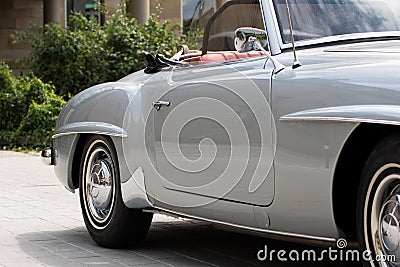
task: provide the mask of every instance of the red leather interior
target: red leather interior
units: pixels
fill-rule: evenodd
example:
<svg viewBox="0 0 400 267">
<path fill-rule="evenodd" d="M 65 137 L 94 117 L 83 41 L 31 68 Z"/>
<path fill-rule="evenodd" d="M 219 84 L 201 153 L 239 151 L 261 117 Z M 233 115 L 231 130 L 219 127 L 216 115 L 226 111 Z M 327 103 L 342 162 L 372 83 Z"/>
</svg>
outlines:
<svg viewBox="0 0 400 267">
<path fill-rule="evenodd" d="M 264 54 L 260 51 L 252 51 L 244 53 L 240 53 L 235 51 L 225 51 L 221 52 L 212 52 L 205 54 L 204 55 L 185 59 L 184 62 L 205 62 L 203 63 L 210 62 L 222 62 L 230 60 L 236 60 L 236 59 L 252 57 L 258 56 L 262 56 Z"/>
<path fill-rule="evenodd" d="M 201 61 L 210 62 L 221 62 L 229 60 L 233 60 L 242 58 L 246 58 L 250 57 L 259 56 L 263 55 L 263 53 L 258 51 L 253 51 L 245 53 L 234 52 L 228 51 L 224 52 L 214 53 L 209 53 L 202 56 L 201 57 Z"/>
</svg>

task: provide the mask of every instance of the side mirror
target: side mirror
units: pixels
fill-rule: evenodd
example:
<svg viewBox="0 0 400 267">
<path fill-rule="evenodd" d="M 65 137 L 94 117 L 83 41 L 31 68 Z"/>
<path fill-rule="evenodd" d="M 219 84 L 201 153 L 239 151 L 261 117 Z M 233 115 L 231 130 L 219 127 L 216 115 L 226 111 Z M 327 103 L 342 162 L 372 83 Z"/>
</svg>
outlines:
<svg viewBox="0 0 400 267">
<path fill-rule="evenodd" d="M 265 31 L 260 29 L 247 27 L 240 27 L 242 28 L 238 28 L 235 32 L 234 44 L 237 51 L 241 53 L 258 50 L 265 50 L 264 46 L 265 47 L 267 47 L 268 43 L 267 42 L 267 35 Z M 262 47 L 258 47 L 260 43 Z"/>
<path fill-rule="evenodd" d="M 286 68 L 270 54 L 264 47 L 267 47 L 268 44 L 267 33 L 263 30 L 255 28 L 245 27 L 241 27 L 243 28 L 238 28 L 235 32 L 235 36 L 234 40 L 236 50 L 241 53 L 257 50 L 259 50 L 270 59 L 274 66 L 274 73 L 277 74 Z"/>
</svg>

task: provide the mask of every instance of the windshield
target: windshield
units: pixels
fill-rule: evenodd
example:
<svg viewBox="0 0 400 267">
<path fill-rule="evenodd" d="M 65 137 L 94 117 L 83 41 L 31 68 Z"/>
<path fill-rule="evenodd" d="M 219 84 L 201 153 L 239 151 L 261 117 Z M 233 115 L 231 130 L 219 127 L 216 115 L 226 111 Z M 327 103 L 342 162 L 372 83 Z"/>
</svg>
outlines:
<svg viewBox="0 0 400 267">
<path fill-rule="evenodd" d="M 307 40 L 325 37 L 359 33 L 367 33 L 393 31 L 400 31 L 400 1 L 396 0 L 288 0 L 293 29 L 294 39 L 296 41 Z M 285 0 L 274 0 L 274 3 L 278 19 L 283 42 L 290 43 L 290 34 Z"/>
</svg>

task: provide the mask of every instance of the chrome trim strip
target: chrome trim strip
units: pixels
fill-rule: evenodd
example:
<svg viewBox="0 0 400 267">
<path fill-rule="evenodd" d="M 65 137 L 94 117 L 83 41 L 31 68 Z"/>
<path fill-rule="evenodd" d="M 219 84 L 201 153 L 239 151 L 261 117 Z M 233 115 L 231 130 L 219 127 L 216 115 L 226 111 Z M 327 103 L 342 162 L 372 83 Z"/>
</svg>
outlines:
<svg viewBox="0 0 400 267">
<path fill-rule="evenodd" d="M 98 134 L 119 137 L 127 137 L 126 131 L 120 127 L 115 125 L 103 122 L 84 121 L 80 122 L 75 122 L 67 124 L 57 129 L 52 137 L 54 139 L 58 137 L 67 135 L 76 134 L 86 133 L 91 134 Z"/>
<path fill-rule="evenodd" d="M 253 231 L 269 234 L 287 236 L 295 238 L 300 238 L 305 239 L 316 240 L 326 242 L 335 242 L 336 240 L 335 238 L 329 237 L 324 237 L 314 236 L 303 234 L 293 233 L 273 230 L 263 229 L 240 225 L 232 223 L 224 222 L 205 218 L 174 211 L 168 209 L 155 206 L 154 208 L 169 213 L 184 217 L 215 223 L 229 226 L 248 230 Z"/>
<path fill-rule="evenodd" d="M 382 120 L 377 119 L 357 118 L 335 117 L 286 117 L 284 116 L 279 119 L 279 121 L 288 122 L 316 122 L 320 121 L 321 122 L 325 121 L 330 122 L 341 122 L 360 123 L 366 123 L 381 124 L 396 125 L 400 125 L 400 121 Z"/>
<path fill-rule="evenodd" d="M 92 134 L 105 135 L 117 137 L 126 138 L 127 136 L 128 135 L 123 133 L 121 134 L 113 133 L 109 132 L 97 131 L 77 131 L 75 132 L 67 132 L 55 134 L 52 136 L 52 140 L 53 139 L 63 136 L 77 134 Z"/>
<path fill-rule="evenodd" d="M 331 36 L 318 38 L 314 39 L 299 41 L 295 42 L 295 47 L 299 47 L 322 44 L 326 43 L 342 41 L 348 41 L 355 40 L 372 38 L 387 37 L 398 37 L 400 41 L 400 32 L 398 31 L 390 31 L 386 32 L 381 32 L 361 33 L 357 33 L 341 35 Z M 281 37 L 280 43 L 282 44 L 281 47 L 283 49 L 289 49 L 293 47 L 290 43 L 284 44 Z"/>
<path fill-rule="evenodd" d="M 400 125 L 400 106 L 394 105 L 352 105 L 348 106 L 339 106 L 306 110 L 293 113 L 282 116 L 279 121 L 287 122 L 310 121 L 320 121 L 339 122 L 362 123 L 387 124 L 392 125 Z"/>
<path fill-rule="evenodd" d="M 273 56 L 281 53 L 281 44 L 282 46 L 278 24 L 274 7 L 272 0 L 261 0 L 260 3 L 262 2 L 262 12 L 263 14 L 265 27 L 267 32 L 270 51 L 270 54 Z"/>
<path fill-rule="evenodd" d="M 275 34 L 277 40 L 275 41 L 278 43 L 279 47 L 279 53 L 283 52 L 281 51 L 284 45 L 283 40 L 280 29 L 279 24 L 278 16 L 275 7 L 273 0 L 269 0 L 269 8 L 273 13 L 271 17 L 273 21 Z"/>
</svg>

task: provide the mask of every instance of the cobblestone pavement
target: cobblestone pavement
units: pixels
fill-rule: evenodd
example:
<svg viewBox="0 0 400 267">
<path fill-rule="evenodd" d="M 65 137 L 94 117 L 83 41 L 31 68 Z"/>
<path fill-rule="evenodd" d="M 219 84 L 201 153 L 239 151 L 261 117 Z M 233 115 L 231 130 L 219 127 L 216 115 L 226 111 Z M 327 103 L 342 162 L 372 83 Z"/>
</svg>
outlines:
<svg viewBox="0 0 400 267">
<path fill-rule="evenodd" d="M 312 249 L 309 247 L 257 237 L 217 230 L 208 223 L 184 219 L 177 219 L 161 215 L 155 215 L 151 229 L 145 241 L 139 247 L 126 250 L 114 250 L 102 248 L 93 243 L 85 229 L 80 210 L 78 194 L 72 194 L 63 188 L 54 175 L 53 168 L 42 164 L 38 156 L 29 155 L 12 152 L 0 152 L 0 266 L 89 266 L 93 265 L 118 266 L 250 266 L 298 266 L 300 263 L 276 262 L 262 262 L 257 259 L 257 252 L 266 245 L 271 249 L 277 250 L 282 249 Z M 321 262 L 307 264 L 307 266 L 343 266 L 344 263 Z M 353 262 L 346 266 L 356 266 Z"/>
</svg>

